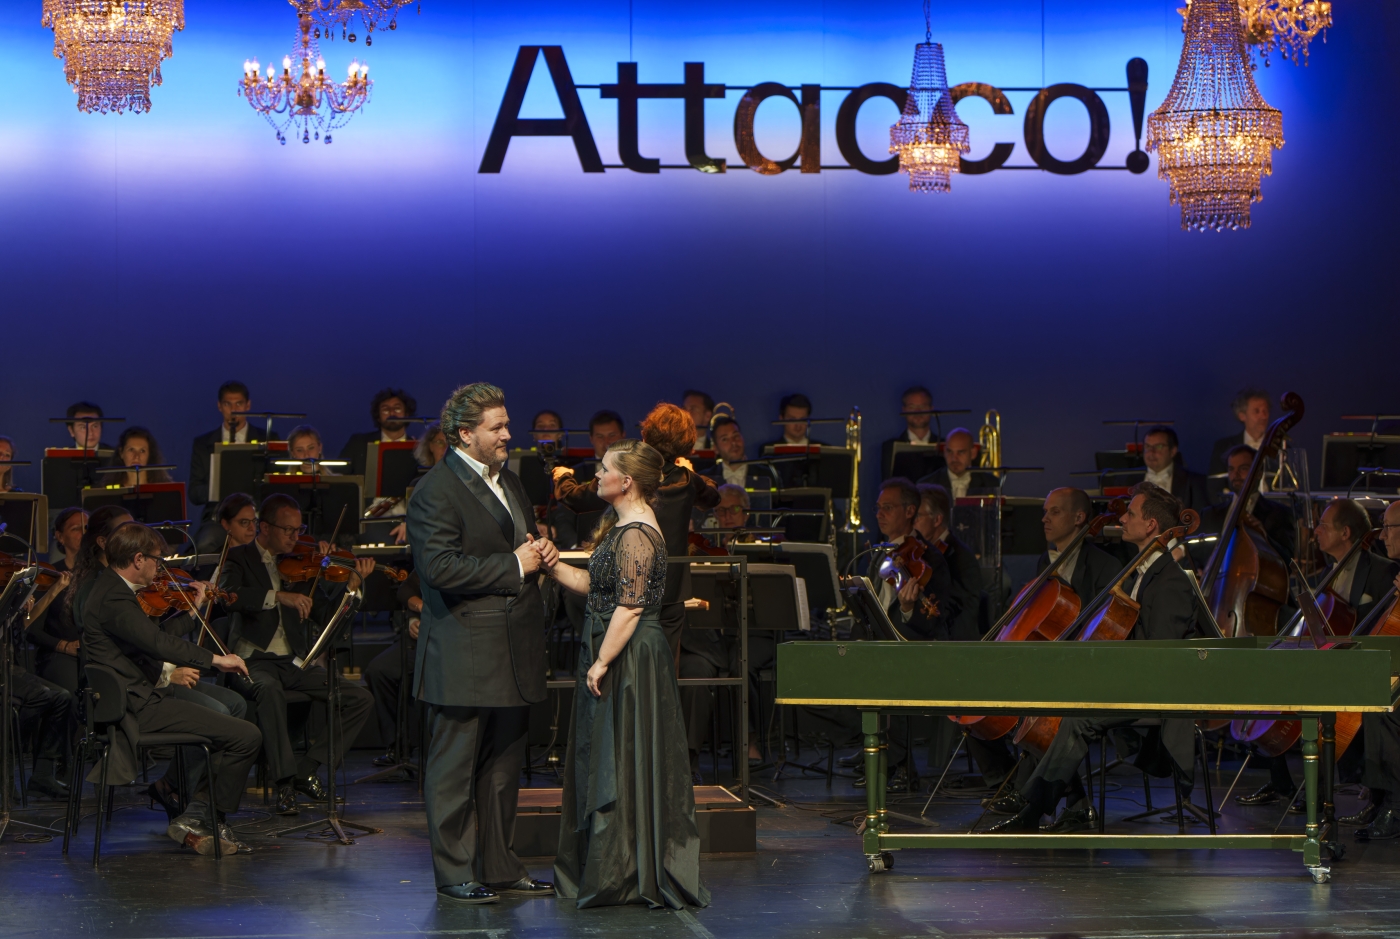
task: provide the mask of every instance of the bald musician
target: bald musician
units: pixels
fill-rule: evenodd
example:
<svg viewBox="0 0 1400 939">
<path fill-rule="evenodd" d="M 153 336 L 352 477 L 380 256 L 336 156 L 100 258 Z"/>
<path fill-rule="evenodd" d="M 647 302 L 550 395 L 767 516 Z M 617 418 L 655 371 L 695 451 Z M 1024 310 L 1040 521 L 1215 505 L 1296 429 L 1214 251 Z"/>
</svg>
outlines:
<svg viewBox="0 0 1400 939">
<path fill-rule="evenodd" d="M 1043 571 L 1067 549 L 1093 516 L 1091 499 L 1084 491 L 1076 488 L 1065 487 L 1052 490 L 1044 500 L 1042 522 L 1048 550 L 1037 561 L 1037 574 Z M 1083 604 L 1087 604 L 1111 583 L 1121 571 L 1123 565 L 1119 560 L 1086 539 L 1075 547 L 1057 570 L 1056 576 L 1071 586 Z"/>
<path fill-rule="evenodd" d="M 971 469 L 981 449 L 972 432 L 960 426 L 949 432 L 943 445 L 943 455 L 947 465 L 920 479 L 919 482 L 939 485 L 946 489 L 954 500 L 977 495 L 993 495 L 998 491 L 997 480 L 993 474 Z"/>
</svg>

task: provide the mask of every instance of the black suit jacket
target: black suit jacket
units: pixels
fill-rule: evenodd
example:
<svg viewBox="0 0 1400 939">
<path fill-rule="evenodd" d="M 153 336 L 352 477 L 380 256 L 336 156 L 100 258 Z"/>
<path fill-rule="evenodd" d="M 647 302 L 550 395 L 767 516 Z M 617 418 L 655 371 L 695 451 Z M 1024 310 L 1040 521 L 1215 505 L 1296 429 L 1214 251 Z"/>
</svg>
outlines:
<svg viewBox="0 0 1400 939">
<path fill-rule="evenodd" d="M 415 696 L 434 705 L 471 707 L 514 707 L 544 700 L 546 695 L 545 620 L 539 572 L 522 578 L 514 549 L 530 535 L 537 535 L 529 499 L 517 475 L 503 468 L 501 484 L 517 506 L 518 522 L 462 457 L 450 452 L 426 474 L 415 489 L 407 511 L 408 538 L 421 583 L 423 603 L 416 661 Z"/>
<path fill-rule="evenodd" d="M 885 479 L 893 475 L 893 448 L 896 443 L 910 443 L 908 429 L 896 437 L 883 442 L 881 446 L 881 478 Z M 927 455 L 920 451 L 927 466 L 927 472 L 918 475 L 927 475 L 934 472 L 944 464 L 943 458 L 936 445 L 939 441 L 939 437 L 930 430 L 930 440 L 933 445 L 927 447 Z"/>
<path fill-rule="evenodd" d="M 1382 557 L 1370 551 L 1361 551 L 1347 601 L 1355 609 L 1357 624 L 1372 612 L 1376 605 L 1390 590 L 1400 567 L 1395 561 Z"/>
<path fill-rule="evenodd" d="M 774 467 L 755 461 L 747 461 L 745 467 L 744 488 L 763 490 L 781 488 L 781 479 L 774 471 Z M 726 483 L 722 466 L 717 464 L 700 471 L 701 475 L 713 480 L 717 487 Z"/>
<path fill-rule="evenodd" d="M 178 637 L 194 627 L 193 619 L 187 614 L 180 614 L 158 624 L 142 610 L 136 595 L 114 571 L 105 568 L 96 578 L 82 605 L 83 649 L 87 662 L 111 667 L 124 680 L 134 711 L 153 694 L 160 694 L 154 686 L 160 679 L 163 663 L 169 661 L 178 666 L 206 669 L 212 666 L 212 652 Z"/>
<path fill-rule="evenodd" d="M 1172 478 L 1171 494 L 1181 501 L 1183 508 L 1194 509 L 1199 512 L 1204 511 L 1210 504 L 1207 477 L 1190 471 L 1183 466 L 1174 466 Z"/>
<path fill-rule="evenodd" d="M 949 608 L 949 637 L 961 641 L 979 638 L 990 624 L 983 622 L 983 601 L 985 593 L 981 566 L 972 548 L 950 532 L 942 544 L 942 552 L 949 569 L 951 581 L 948 594 Z"/>
<path fill-rule="evenodd" d="M 263 606 L 267 593 L 273 586 L 256 542 L 229 549 L 221 578 L 221 588 L 237 594 L 236 598 L 226 606 L 226 610 L 239 621 L 236 629 L 230 629 L 260 648 L 266 648 L 274 636 L 280 621 L 289 646 L 295 656 L 304 658 L 309 652 L 318 634 L 317 620 L 324 622 L 328 604 L 323 596 L 313 597 L 313 611 L 310 619 L 303 619 L 296 610 L 278 604 L 265 610 Z M 282 585 L 285 592 L 306 593 L 312 588 L 309 582 Z"/>
<path fill-rule="evenodd" d="M 719 503 L 720 499 L 715 481 L 683 467 L 672 464 L 667 467 L 654 504 L 654 510 L 669 556 L 686 556 L 689 552 L 688 538 L 693 509 L 709 510 Z M 686 564 L 669 564 L 662 604 L 674 603 L 686 599 L 690 590 L 690 566 Z"/>
<path fill-rule="evenodd" d="M 931 617 L 924 612 L 921 604 L 917 603 L 908 620 L 904 620 L 897 597 L 892 598 L 887 607 L 887 612 L 892 623 L 907 639 L 932 641 L 961 640 L 976 640 L 978 636 L 974 624 L 970 635 L 954 634 L 952 630 L 952 618 L 957 606 L 953 593 L 952 574 L 945 556 L 936 546 L 926 545 L 921 558 L 931 567 L 930 578 L 924 588 L 925 594 L 937 602 L 937 614 Z M 872 570 L 872 581 L 877 578 Z"/>
<path fill-rule="evenodd" d="M 998 489 L 997 480 L 993 474 L 972 468 L 970 483 L 967 496 L 988 495 L 995 495 Z M 950 475 L 946 466 L 918 480 L 918 484 L 938 484 L 948 491 L 950 498 L 953 494 L 950 482 Z"/>
<path fill-rule="evenodd" d="M 1081 546 L 1075 569 L 1069 582 L 1071 587 L 1079 597 L 1082 604 L 1086 605 L 1111 584 L 1121 572 L 1123 563 L 1118 559 L 1087 540 Z M 1050 564 L 1048 552 L 1042 554 L 1038 560 L 1036 570 L 1038 574 L 1044 571 Z"/>
<path fill-rule="evenodd" d="M 1185 573 L 1170 555 L 1164 552 L 1141 577 L 1136 599 L 1140 606 L 1139 617 L 1130 638 L 1153 640 L 1179 640 L 1193 637 L 1199 634 L 1198 615 L 1198 602 L 1193 588 Z M 1132 593 L 1134 582 L 1130 577 L 1123 587 L 1125 592 Z"/>
<path fill-rule="evenodd" d="M 216 444 L 222 442 L 222 426 L 194 438 L 189 470 L 189 500 L 191 504 L 200 505 L 209 503 L 210 463 Z M 265 433 L 256 429 L 249 423 L 246 443 L 258 443 L 263 441 Z M 206 509 L 205 516 L 212 516 L 212 509 Z M 274 432 L 269 439 L 278 440 L 278 435 Z"/>
<path fill-rule="evenodd" d="M 1228 468 L 1225 454 L 1233 447 L 1244 443 L 1244 434 L 1242 429 L 1233 435 L 1220 438 L 1214 442 L 1207 474 L 1212 477 L 1217 477 L 1208 480 L 1209 488 L 1209 496 L 1212 501 L 1218 501 L 1225 496 L 1227 489 L 1227 481 L 1219 475 L 1226 473 Z"/>
</svg>

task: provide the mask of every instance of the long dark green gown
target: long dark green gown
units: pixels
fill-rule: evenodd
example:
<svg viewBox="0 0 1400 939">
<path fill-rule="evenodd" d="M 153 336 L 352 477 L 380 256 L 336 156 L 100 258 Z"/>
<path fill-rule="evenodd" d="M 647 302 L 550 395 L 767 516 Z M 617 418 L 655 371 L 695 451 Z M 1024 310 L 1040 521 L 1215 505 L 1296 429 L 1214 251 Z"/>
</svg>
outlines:
<svg viewBox="0 0 1400 939">
<path fill-rule="evenodd" d="M 560 841 L 554 871 L 557 896 L 577 900 L 578 908 L 644 903 L 653 908 L 709 905 L 709 893 L 699 880 L 699 845 L 686 736 L 672 656 L 658 618 L 666 574 L 666 546 L 660 533 L 643 523 L 615 527 L 596 548 L 589 563 L 590 587 L 565 766 Z M 602 643 L 613 612 L 619 604 L 644 608 L 631 639 L 603 677 L 601 698 L 591 695 L 585 677 Z"/>
</svg>

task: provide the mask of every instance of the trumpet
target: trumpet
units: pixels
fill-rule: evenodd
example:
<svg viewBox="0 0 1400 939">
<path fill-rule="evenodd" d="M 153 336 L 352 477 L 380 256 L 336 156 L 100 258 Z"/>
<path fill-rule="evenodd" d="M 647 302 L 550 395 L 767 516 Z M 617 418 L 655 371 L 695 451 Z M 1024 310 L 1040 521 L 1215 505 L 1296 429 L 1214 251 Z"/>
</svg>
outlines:
<svg viewBox="0 0 1400 939">
<path fill-rule="evenodd" d="M 862 416 L 858 406 L 853 406 L 845 424 L 846 434 L 846 447 L 853 451 L 853 462 L 847 522 L 844 531 L 854 533 L 864 531 L 860 512 L 859 483 L 861 456 L 861 440 Z"/>
<path fill-rule="evenodd" d="M 989 409 L 984 415 L 984 423 L 978 432 L 978 440 L 980 451 L 978 466 L 985 468 L 996 468 L 1002 466 L 1001 443 L 1001 425 L 999 412 L 994 409 Z"/>
</svg>

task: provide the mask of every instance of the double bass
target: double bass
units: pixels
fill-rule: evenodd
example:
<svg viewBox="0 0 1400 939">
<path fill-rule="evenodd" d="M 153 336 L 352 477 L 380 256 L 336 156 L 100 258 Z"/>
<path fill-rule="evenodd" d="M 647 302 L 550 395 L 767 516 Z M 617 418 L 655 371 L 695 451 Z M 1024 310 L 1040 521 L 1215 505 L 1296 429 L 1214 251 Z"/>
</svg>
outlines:
<svg viewBox="0 0 1400 939">
<path fill-rule="evenodd" d="M 1257 492 L 1267 459 L 1278 454 L 1284 436 L 1304 415 L 1304 403 L 1296 393 L 1288 392 L 1281 399 L 1282 415 L 1270 424 L 1255 455 L 1245 482 L 1230 508 L 1202 577 L 1202 591 L 1215 618 L 1227 636 L 1276 635 L 1278 614 L 1289 599 L 1289 579 L 1287 567 L 1247 508 L 1252 496 Z"/>
<path fill-rule="evenodd" d="M 1056 575 L 1067 558 L 1071 557 L 1087 539 L 1098 535 L 1105 525 L 1117 520 L 1127 509 L 1122 499 L 1114 499 L 1107 511 L 1089 521 L 1049 565 L 1020 591 L 1010 607 L 983 637 L 981 641 L 1054 641 L 1077 619 L 1083 601 L 1068 583 Z M 973 736 L 986 741 L 999 739 L 1013 729 L 1021 718 L 1011 715 L 949 715 L 949 720 L 962 726 Z"/>
<path fill-rule="evenodd" d="M 1119 641 L 1128 639 L 1137 622 L 1141 607 L 1139 603 L 1123 590 L 1123 585 L 1155 551 L 1170 551 L 1172 542 L 1192 534 L 1199 524 L 1199 514 L 1191 509 L 1184 509 L 1179 516 L 1181 524 L 1162 532 L 1145 546 L 1125 568 L 1116 580 L 1102 591 L 1079 616 L 1055 641 L 1064 641 L 1076 638 L 1080 641 Z M 1016 744 L 1041 754 L 1047 751 L 1061 723 L 1060 717 L 1029 717 L 1023 722 L 1014 739 Z"/>
</svg>

